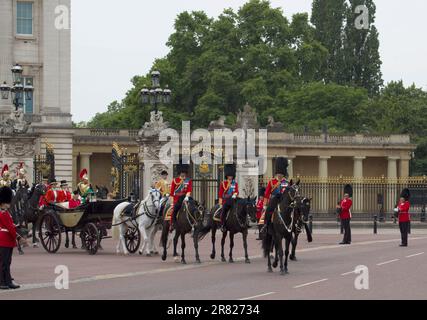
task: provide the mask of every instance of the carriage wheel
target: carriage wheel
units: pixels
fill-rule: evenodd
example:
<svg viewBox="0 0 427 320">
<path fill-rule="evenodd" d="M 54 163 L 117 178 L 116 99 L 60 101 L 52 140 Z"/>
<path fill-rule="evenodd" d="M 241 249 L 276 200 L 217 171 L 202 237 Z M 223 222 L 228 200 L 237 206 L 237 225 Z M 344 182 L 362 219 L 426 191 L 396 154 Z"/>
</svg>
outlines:
<svg viewBox="0 0 427 320">
<path fill-rule="evenodd" d="M 135 227 L 128 227 L 125 236 L 125 244 L 127 249 L 129 253 L 134 254 L 137 252 L 140 246 L 141 240 L 141 234 L 139 228 Z"/>
<path fill-rule="evenodd" d="M 98 229 L 94 223 L 88 223 L 84 228 L 81 234 L 81 238 L 85 248 L 87 252 L 91 255 L 95 255 L 97 252 L 99 248 L 100 240 Z"/>
<path fill-rule="evenodd" d="M 51 253 L 55 253 L 59 250 L 61 242 L 61 227 L 54 213 L 45 213 L 41 218 L 39 226 L 39 237 L 43 247 L 47 252 Z"/>
</svg>

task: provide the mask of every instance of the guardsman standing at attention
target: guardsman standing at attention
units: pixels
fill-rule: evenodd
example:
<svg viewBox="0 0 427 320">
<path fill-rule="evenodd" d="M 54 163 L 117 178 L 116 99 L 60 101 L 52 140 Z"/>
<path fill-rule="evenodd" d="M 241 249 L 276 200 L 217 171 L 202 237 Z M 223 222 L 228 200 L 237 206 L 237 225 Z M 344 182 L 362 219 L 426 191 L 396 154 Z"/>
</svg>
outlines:
<svg viewBox="0 0 427 320">
<path fill-rule="evenodd" d="M 3 167 L 1 174 L 0 185 L 0 187 L 11 187 L 12 182 L 10 176 L 9 168 L 7 164 L 6 163 Z"/>
<path fill-rule="evenodd" d="M 237 199 L 239 193 L 239 189 L 238 184 L 235 179 L 236 179 L 236 168 L 234 164 L 229 164 L 224 166 L 224 171 L 226 180 L 221 183 L 218 196 L 219 202 L 220 207 L 222 208 L 220 217 L 221 223 L 223 230 L 225 225 L 225 220 L 228 212 L 231 208 L 233 204 L 233 199 Z"/>
<path fill-rule="evenodd" d="M 270 225 L 272 216 L 273 213 L 279 203 L 281 195 L 289 184 L 287 180 L 288 172 L 287 170 L 288 166 L 288 159 L 283 157 L 276 158 L 275 171 L 275 178 L 269 181 L 266 190 L 264 198 L 264 206 L 265 216 L 264 221 L 266 226 Z"/>
<path fill-rule="evenodd" d="M 410 208 L 410 193 L 409 189 L 405 188 L 401 193 L 399 204 L 395 210 L 398 214 L 400 231 L 401 233 L 401 237 L 402 241 L 400 245 L 402 247 L 407 247 L 408 245 L 408 237 L 410 221 L 410 216 L 409 212 Z"/>
<path fill-rule="evenodd" d="M 17 244 L 17 236 L 16 229 L 9 211 L 13 195 L 12 189 L 8 187 L 1 187 L 0 190 L 0 290 L 17 289 L 21 287 L 13 283 L 10 268 L 12 260 L 13 250 Z"/>
<path fill-rule="evenodd" d="M 170 231 L 172 232 L 175 226 L 177 214 L 181 208 L 184 201 L 187 202 L 189 201 L 192 193 L 192 179 L 188 177 L 189 170 L 190 166 L 185 164 L 178 164 L 177 167 L 177 171 L 178 177 L 173 180 L 171 186 L 171 193 L 170 193 L 173 198 L 173 210 L 171 220 L 171 226 Z"/>
<path fill-rule="evenodd" d="M 351 238 L 351 229 L 350 222 L 352 217 L 351 213 L 352 203 L 353 190 L 352 186 L 348 184 L 344 188 L 344 197 L 343 199 L 337 207 L 337 210 L 338 208 L 340 213 L 339 215 L 342 222 L 343 227 L 344 231 L 344 238 L 342 242 L 339 244 L 343 245 L 347 245 L 351 244 L 352 239 Z"/>
<path fill-rule="evenodd" d="M 258 222 L 259 235 L 257 240 L 261 240 L 260 235 L 262 229 L 263 223 L 261 223 L 261 219 L 263 214 L 264 204 L 264 197 L 266 189 L 264 188 L 260 188 L 259 190 L 259 194 L 256 206 L 256 210 L 257 210 L 256 214 L 257 224 Z"/>
</svg>

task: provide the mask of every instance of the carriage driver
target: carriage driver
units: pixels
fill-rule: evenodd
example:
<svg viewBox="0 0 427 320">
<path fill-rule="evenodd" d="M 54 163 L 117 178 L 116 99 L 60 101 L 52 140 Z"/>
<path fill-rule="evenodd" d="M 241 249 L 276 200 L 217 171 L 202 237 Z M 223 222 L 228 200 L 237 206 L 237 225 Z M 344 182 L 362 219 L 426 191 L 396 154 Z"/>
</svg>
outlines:
<svg viewBox="0 0 427 320">
<path fill-rule="evenodd" d="M 264 198 L 264 206 L 265 216 L 264 221 L 267 228 L 271 222 L 272 215 L 274 211 L 278 205 L 280 200 L 280 196 L 284 191 L 289 184 L 287 179 L 288 175 L 287 167 L 288 169 L 288 159 L 283 157 L 276 158 L 275 169 L 275 178 L 269 181 L 266 190 Z"/>
<path fill-rule="evenodd" d="M 1 174 L 0 185 L 0 187 L 11 187 L 12 182 L 10 176 L 9 168 L 7 164 L 6 163 L 3 167 Z"/>
<path fill-rule="evenodd" d="M 222 209 L 220 212 L 220 217 L 222 229 L 224 229 L 225 225 L 225 220 L 228 212 L 232 206 L 233 202 L 232 200 L 238 198 L 239 192 L 238 183 L 235 181 L 236 177 L 236 168 L 234 164 L 225 165 L 224 169 L 226 180 L 221 183 L 218 197 L 219 201 L 219 205 Z"/>
<path fill-rule="evenodd" d="M 184 201 L 187 202 L 189 201 L 192 193 L 192 179 L 188 177 L 187 178 L 190 166 L 186 164 L 178 164 L 177 167 L 177 172 L 179 176 L 172 181 L 171 188 L 171 193 L 170 193 L 173 198 L 173 210 L 171 219 L 171 223 L 170 232 L 172 232 L 175 226 L 176 220 L 176 216 L 181 208 Z"/>
</svg>

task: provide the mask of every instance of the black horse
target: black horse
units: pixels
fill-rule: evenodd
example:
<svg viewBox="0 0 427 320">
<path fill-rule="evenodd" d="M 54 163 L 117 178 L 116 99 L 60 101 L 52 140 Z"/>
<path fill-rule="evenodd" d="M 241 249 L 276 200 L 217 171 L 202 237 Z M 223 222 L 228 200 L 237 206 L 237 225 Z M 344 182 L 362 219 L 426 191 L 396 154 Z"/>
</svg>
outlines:
<svg viewBox="0 0 427 320">
<path fill-rule="evenodd" d="M 28 229 L 26 225 L 25 217 L 25 213 L 27 209 L 29 196 L 29 191 L 27 187 L 20 187 L 16 192 L 12 200 L 10 210 L 14 223 L 16 226 L 18 237 L 19 238 L 17 242 L 18 250 L 19 254 L 24 254 L 22 248 L 21 243 L 26 244 L 26 239 L 28 236 Z"/>
<path fill-rule="evenodd" d="M 250 263 L 247 247 L 247 239 L 249 226 L 248 223 L 248 216 L 252 222 L 256 222 L 256 198 L 249 198 L 247 199 L 237 199 L 233 200 L 233 204 L 225 218 L 225 231 L 223 234 L 221 244 L 221 258 L 222 262 L 226 262 L 224 251 L 224 247 L 228 232 L 230 232 L 230 243 L 229 262 L 234 263 L 232 252 L 234 247 L 234 235 L 241 232 L 243 236 L 243 244 L 245 252 L 245 262 Z M 215 243 L 216 241 L 216 231 L 221 228 L 220 222 L 216 220 L 215 214 L 220 206 L 216 205 L 211 211 L 209 217 L 209 224 L 212 234 L 212 248 L 211 259 L 215 259 L 216 255 Z M 199 234 L 203 237 L 205 235 Z"/>
<path fill-rule="evenodd" d="M 34 184 L 29 194 L 29 200 L 28 200 L 25 212 L 25 223 L 28 225 L 30 222 L 32 225 L 32 240 L 33 246 L 38 246 L 39 240 L 36 235 L 37 225 L 40 214 L 39 203 L 40 198 L 46 194 L 47 190 L 46 185 L 42 184 Z"/>
<path fill-rule="evenodd" d="M 187 202 L 183 202 L 182 206 L 177 214 L 175 225 L 175 235 L 173 240 L 174 250 L 173 256 L 178 257 L 177 249 L 178 239 L 181 238 L 181 264 L 187 264 L 185 257 L 185 249 L 186 245 L 184 237 L 194 229 L 193 235 L 193 239 L 196 256 L 196 263 L 201 263 L 201 262 L 198 250 L 198 242 L 201 237 L 200 237 L 199 233 L 208 233 L 204 230 L 209 230 L 205 206 L 199 204 L 195 201 L 191 199 Z M 170 221 L 164 220 L 161 241 L 163 248 L 162 260 L 165 261 L 167 257 L 167 244 L 170 227 Z"/>
<path fill-rule="evenodd" d="M 296 222 L 300 219 L 301 211 L 295 208 L 301 200 L 298 190 L 299 186 L 299 182 L 294 185 L 292 181 L 283 193 L 279 195 L 278 204 L 274 211 L 272 219 L 272 223 L 270 223 L 263 240 L 263 246 L 264 256 L 268 258 L 268 272 L 273 272 L 271 261 L 271 256 L 270 254 L 274 244 L 276 251 L 276 258 L 273 267 L 277 267 L 280 258 L 280 267 L 281 275 L 284 275 L 288 273 L 288 264 L 289 250 L 292 239 L 292 231 Z M 285 238 L 285 253 L 284 251 L 282 242 Z M 285 261 L 283 261 L 283 256 L 285 256 Z"/>
<path fill-rule="evenodd" d="M 296 206 L 295 210 L 299 210 L 300 212 L 299 218 L 294 225 L 292 231 L 293 235 L 292 244 L 292 248 L 290 258 L 293 261 L 297 261 L 296 254 L 296 249 L 298 242 L 299 235 L 303 232 L 303 229 L 305 229 L 307 235 L 307 239 L 310 244 L 313 240 L 312 235 L 307 223 L 308 223 L 311 206 L 311 199 L 303 198 Z"/>
</svg>

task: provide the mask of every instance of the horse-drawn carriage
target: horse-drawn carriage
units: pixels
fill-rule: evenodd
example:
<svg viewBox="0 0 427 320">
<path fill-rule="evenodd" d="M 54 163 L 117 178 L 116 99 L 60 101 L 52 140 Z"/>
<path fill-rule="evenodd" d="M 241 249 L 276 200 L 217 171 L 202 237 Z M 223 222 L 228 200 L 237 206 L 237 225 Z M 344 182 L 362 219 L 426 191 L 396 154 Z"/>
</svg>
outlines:
<svg viewBox="0 0 427 320">
<path fill-rule="evenodd" d="M 114 209 L 120 204 L 127 200 L 101 200 L 103 201 L 90 202 L 74 209 L 69 209 L 65 204 L 57 204 L 46 207 L 42 212 L 39 221 L 39 238 L 45 250 L 50 253 L 55 253 L 60 249 L 61 243 L 62 233 L 67 232 L 80 233 L 80 237 L 82 241 L 82 247 L 91 255 L 95 255 L 100 247 L 101 241 L 109 238 L 107 230 L 111 230 Z M 133 226 L 128 226 L 127 232 L 124 236 L 126 246 L 130 252 L 136 252 L 139 247 L 141 239 L 140 232 L 136 224 Z"/>
</svg>

